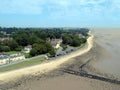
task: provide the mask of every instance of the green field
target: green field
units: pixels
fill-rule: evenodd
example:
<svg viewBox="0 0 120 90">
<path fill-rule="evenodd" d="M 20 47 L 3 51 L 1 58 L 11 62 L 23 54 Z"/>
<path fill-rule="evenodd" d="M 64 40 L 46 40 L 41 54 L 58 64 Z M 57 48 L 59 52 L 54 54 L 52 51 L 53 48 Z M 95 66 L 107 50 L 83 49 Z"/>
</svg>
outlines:
<svg viewBox="0 0 120 90">
<path fill-rule="evenodd" d="M 11 52 L 6 52 L 6 54 L 10 55 L 13 54 L 17 54 L 22 52 L 19 51 L 9 51 Z M 24 54 L 26 58 L 30 58 L 30 57 L 29 53 L 22 53 Z"/>
<path fill-rule="evenodd" d="M 0 68 L 0 72 L 4 72 L 8 71 L 22 68 L 34 65 L 39 64 L 46 59 L 44 58 L 40 58 L 38 59 L 26 61 L 16 64 L 10 65 L 11 66 L 2 67 Z"/>
<path fill-rule="evenodd" d="M 19 53 L 21 52 L 17 51 L 9 51 L 11 52 L 7 52 L 5 53 L 9 55 Z"/>
</svg>

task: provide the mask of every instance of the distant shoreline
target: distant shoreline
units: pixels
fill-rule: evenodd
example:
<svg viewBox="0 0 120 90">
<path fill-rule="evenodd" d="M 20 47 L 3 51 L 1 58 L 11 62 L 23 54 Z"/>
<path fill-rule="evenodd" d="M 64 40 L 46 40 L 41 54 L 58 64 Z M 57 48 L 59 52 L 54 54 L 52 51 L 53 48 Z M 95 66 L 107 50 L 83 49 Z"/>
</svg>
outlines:
<svg viewBox="0 0 120 90">
<path fill-rule="evenodd" d="M 40 64 L 40 65 L 33 66 L 25 68 L 20 69 L 18 70 L 14 70 L 9 72 L 1 73 L 0 76 L 0 81 L 4 81 L 2 82 L 0 82 L 1 85 L 1 83 L 5 83 L 7 82 L 16 80 L 22 77 L 22 76 L 31 75 L 29 74 L 35 75 L 37 73 L 45 73 L 53 70 L 59 67 L 59 65 L 60 65 L 65 62 L 72 58 L 76 57 L 77 56 L 82 55 L 86 53 L 90 50 L 91 50 L 91 49 L 93 46 L 93 40 L 94 36 L 89 33 L 91 35 L 87 40 L 87 45 L 79 50 L 73 52 L 69 54 L 62 57 L 56 58 L 58 60 L 54 60 L 53 62 L 53 60 L 49 62 Z"/>
</svg>

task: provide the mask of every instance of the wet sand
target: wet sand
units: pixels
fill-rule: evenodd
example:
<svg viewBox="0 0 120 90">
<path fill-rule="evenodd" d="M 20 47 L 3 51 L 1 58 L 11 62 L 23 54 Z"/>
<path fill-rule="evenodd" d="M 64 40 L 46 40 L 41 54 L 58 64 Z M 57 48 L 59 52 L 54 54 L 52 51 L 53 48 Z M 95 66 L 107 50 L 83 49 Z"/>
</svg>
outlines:
<svg viewBox="0 0 120 90">
<path fill-rule="evenodd" d="M 68 74 L 65 74 L 61 76 L 48 77 L 37 80 L 34 80 L 30 82 L 30 81 L 15 88 L 12 89 L 15 90 L 120 90 L 120 86 L 113 84 L 109 83 L 96 80 L 85 78 L 81 77 Z"/>
<path fill-rule="evenodd" d="M 93 69 L 97 70 L 96 72 L 99 74 L 112 78 L 119 79 L 120 81 L 120 29 L 116 28 L 118 29 L 101 29 L 93 30 L 93 33 L 95 36 L 96 37 L 95 42 L 96 43 L 104 50 L 98 54 L 102 56 L 100 58 L 99 60 L 97 56 L 96 60 L 92 60 L 89 64 L 89 65 L 91 68 L 91 73 L 93 73 Z M 105 58 L 102 58 L 103 57 Z"/>
<path fill-rule="evenodd" d="M 116 74 L 115 76 L 113 71 L 112 73 L 106 69 L 109 63 L 102 64 L 102 63 L 107 61 L 110 60 L 111 56 L 113 57 L 109 50 L 111 48 L 107 48 L 108 46 L 107 44 L 103 45 L 105 44 L 101 41 L 105 41 L 106 42 L 109 38 L 108 39 L 104 39 L 104 36 L 109 35 L 110 32 L 115 36 L 116 34 L 112 33 L 115 31 L 111 31 L 105 34 L 104 33 L 103 35 L 104 31 L 93 31 L 93 33 L 95 36 L 94 44 L 92 48 L 90 51 L 79 56 L 79 55 L 72 58 L 61 64 L 60 64 L 59 68 L 55 68 L 51 70 L 50 71 L 50 72 L 42 73 L 42 72 L 31 74 L 27 75 L 27 77 L 23 74 L 22 78 L 16 78 L 19 80 L 9 82 L 5 84 L 2 84 L 0 85 L 1 89 L 6 90 L 69 90 L 67 89 L 72 90 L 120 90 L 120 85 L 103 81 L 99 80 L 93 79 L 88 78 L 75 75 L 69 74 L 63 71 L 65 69 L 69 69 L 77 71 L 80 71 L 80 66 L 86 63 L 82 69 L 88 73 L 94 74 L 95 75 L 107 77 L 112 79 L 116 78 Z M 119 66 L 115 66 L 117 65 L 113 63 L 113 67 L 110 68 L 116 67 L 115 68 Z M 115 71 L 119 73 L 118 69 Z M 113 39 L 112 36 L 110 40 Z M 99 65 L 104 65 L 100 67 Z M 118 51 L 120 50 L 118 49 L 117 49 Z M 116 58 L 115 56 L 114 60 Z M 109 43 L 111 43 L 110 41 Z M 111 60 L 113 60 L 112 58 Z M 49 66 L 48 68 L 50 68 Z M 116 41 L 116 38 L 115 39 Z"/>
</svg>

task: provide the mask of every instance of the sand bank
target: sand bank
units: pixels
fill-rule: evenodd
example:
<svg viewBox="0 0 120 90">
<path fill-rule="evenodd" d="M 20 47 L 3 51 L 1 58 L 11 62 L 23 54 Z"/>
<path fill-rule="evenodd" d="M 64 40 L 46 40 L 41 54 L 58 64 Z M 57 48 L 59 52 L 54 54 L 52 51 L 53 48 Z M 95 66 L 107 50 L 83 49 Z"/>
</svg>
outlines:
<svg viewBox="0 0 120 90">
<path fill-rule="evenodd" d="M 120 90 L 120 86 L 118 85 L 113 84 L 105 82 L 104 82 L 97 80 L 85 78 L 81 77 L 68 74 L 65 74 L 60 76 L 48 78 L 47 77 L 39 80 L 36 80 L 30 81 L 26 83 L 20 85 L 20 86 L 12 88 L 11 90 Z"/>
<path fill-rule="evenodd" d="M 57 68 L 62 64 L 72 58 L 79 56 L 88 52 L 93 46 L 93 37 L 95 36 L 91 35 L 87 40 L 87 45 L 83 48 L 74 52 L 69 54 L 70 55 L 66 55 L 57 59 L 53 61 L 47 62 L 49 63 L 45 63 L 38 65 L 29 67 L 21 69 L 8 72 L 2 73 L 0 75 L 0 83 L 5 83 L 11 81 L 13 81 L 22 77 L 22 76 L 31 75 L 31 74 L 34 75 L 39 72 L 40 73 L 45 73 L 53 70 Z"/>
<path fill-rule="evenodd" d="M 97 49 L 93 51 L 96 52 L 96 54 L 94 53 L 92 56 L 94 55 L 95 56 L 89 64 L 89 71 L 90 71 L 89 73 L 101 75 L 106 77 L 111 78 L 118 79 L 120 82 L 120 69 L 119 71 L 120 67 L 120 28 L 116 29 L 116 28 L 111 29 L 111 28 L 106 29 L 106 28 L 104 29 L 93 29 L 92 33 L 94 36 L 95 37 L 94 42 L 94 48 Z M 95 45 L 96 44 L 98 45 Z"/>
</svg>

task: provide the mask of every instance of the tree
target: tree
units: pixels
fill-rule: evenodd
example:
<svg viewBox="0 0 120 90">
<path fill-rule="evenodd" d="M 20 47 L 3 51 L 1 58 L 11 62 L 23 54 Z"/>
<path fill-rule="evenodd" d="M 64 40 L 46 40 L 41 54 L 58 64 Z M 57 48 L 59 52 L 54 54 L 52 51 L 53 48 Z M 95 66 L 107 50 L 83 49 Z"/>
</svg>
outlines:
<svg viewBox="0 0 120 90">
<path fill-rule="evenodd" d="M 41 39 L 46 40 L 47 36 L 47 32 L 46 34 L 45 31 L 37 31 L 36 33 L 37 37 L 39 37 Z"/>
<path fill-rule="evenodd" d="M 63 40 L 63 44 L 68 44 L 69 46 L 72 42 L 72 37 L 69 35 L 63 35 L 62 40 Z"/>
<path fill-rule="evenodd" d="M 1 33 L 0 32 L 0 37 L 4 37 L 5 36 Z"/>
<path fill-rule="evenodd" d="M 33 43 L 33 48 L 37 50 L 37 55 L 42 54 L 43 54 L 47 53 L 47 49 L 45 45 L 43 44 L 39 44 L 35 43 L 34 45 Z"/>
<path fill-rule="evenodd" d="M 39 38 L 35 35 L 31 35 L 29 38 L 29 44 L 31 45 L 35 43 L 39 42 Z"/>
<path fill-rule="evenodd" d="M 22 46 L 18 46 L 15 50 L 18 51 L 20 51 L 24 48 Z"/>
<path fill-rule="evenodd" d="M 0 52 L 3 52 L 3 47 L 4 46 L 0 45 Z"/>
<path fill-rule="evenodd" d="M 76 47 L 81 45 L 81 43 L 79 38 L 74 38 L 72 44 L 71 45 Z"/>
<path fill-rule="evenodd" d="M 52 45 L 48 42 L 46 42 L 45 45 L 47 49 L 47 52 L 51 51 L 53 49 Z"/>
<path fill-rule="evenodd" d="M 86 43 L 84 42 L 88 41 L 84 38 L 80 38 L 80 42 L 82 43 Z"/>
<path fill-rule="evenodd" d="M 39 47 L 38 51 L 37 49 L 38 54 L 43 54 L 47 53 L 47 49 L 44 44 L 40 44 Z"/>
<path fill-rule="evenodd" d="M 10 51 L 10 48 L 8 46 L 4 46 L 0 45 L 0 52 L 6 52 Z"/>
<path fill-rule="evenodd" d="M 47 50 L 46 54 L 47 52 L 50 53 L 51 56 L 55 56 L 55 51 L 51 44 L 48 42 L 47 41 L 45 45 L 47 49 Z"/>
<path fill-rule="evenodd" d="M 3 51 L 6 52 L 10 51 L 10 47 L 6 46 L 3 46 Z"/>
<path fill-rule="evenodd" d="M 19 45 L 26 46 L 29 44 L 29 34 L 28 36 L 25 32 L 23 33 L 18 34 L 18 35 L 15 40 L 17 41 Z"/>
<path fill-rule="evenodd" d="M 37 55 L 37 51 L 34 47 L 30 52 L 31 57 L 32 56 L 36 56 Z"/>
<path fill-rule="evenodd" d="M 15 51 L 18 46 L 18 43 L 14 40 L 10 41 L 9 40 L 9 45 L 7 46 L 9 46 L 11 51 Z"/>
<path fill-rule="evenodd" d="M 51 48 L 53 49 L 49 51 L 50 55 L 53 57 L 54 57 L 56 53 L 55 52 L 54 48 Z"/>
<path fill-rule="evenodd" d="M 55 51 L 51 44 L 48 42 L 44 42 L 46 43 L 42 43 L 38 44 L 38 43 L 33 44 L 33 49 L 35 49 L 34 52 L 36 49 L 36 55 L 44 54 L 49 53 L 52 55 L 50 56 L 54 56 L 55 55 Z M 32 50 L 31 52 L 33 52 Z"/>
</svg>

